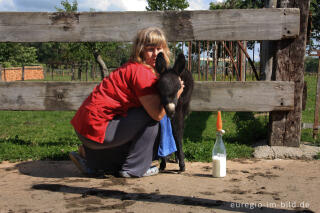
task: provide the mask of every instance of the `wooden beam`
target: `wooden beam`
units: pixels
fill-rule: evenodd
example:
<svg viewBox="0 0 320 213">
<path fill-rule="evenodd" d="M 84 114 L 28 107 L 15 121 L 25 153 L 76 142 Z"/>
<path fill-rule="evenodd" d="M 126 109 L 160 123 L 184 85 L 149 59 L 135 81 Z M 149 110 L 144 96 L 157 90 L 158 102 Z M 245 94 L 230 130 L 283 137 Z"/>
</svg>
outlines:
<svg viewBox="0 0 320 213">
<path fill-rule="evenodd" d="M 162 28 L 165 32 L 169 41 L 215 40 L 277 40 L 286 38 L 297 37 L 299 30 L 299 9 L 291 8 L 271 9 L 245 9 L 217 10 L 211 11 L 207 10 L 199 11 L 152 11 L 130 12 L 86 12 L 76 13 L 22 12 L 0 12 L 0 42 L 48 42 L 52 41 L 59 42 L 112 41 L 132 41 L 137 31 L 143 28 L 153 26 Z"/>
<path fill-rule="evenodd" d="M 269 143 L 270 145 L 300 147 L 301 131 L 302 103 L 304 80 L 304 61 L 306 46 L 307 25 L 309 13 L 309 0 L 281 0 L 279 5 L 288 5 L 288 7 L 295 7 L 300 8 L 301 14 L 301 20 L 297 23 L 300 23 L 300 30 L 299 37 L 295 39 L 288 39 L 277 43 L 276 48 L 276 58 L 275 56 L 276 71 L 274 75 L 272 75 L 276 78 L 271 80 L 282 81 L 291 81 L 295 83 L 294 96 L 294 110 L 287 112 L 270 112 L 270 126 Z"/>
<path fill-rule="evenodd" d="M 285 110 L 293 110 L 293 97 L 294 82 L 214 82 L 210 81 L 204 82 L 196 80 L 191 103 L 191 110 L 196 111 L 262 111 Z M 88 83 L 82 82 L 28 82 L 0 82 L 0 110 L 77 110 L 86 97 L 89 95 L 97 83 L 92 82 Z"/>
<path fill-rule="evenodd" d="M 196 82 L 192 96 L 191 106 L 190 106 L 193 111 L 251 111 L 262 112 L 278 110 L 291 110 L 293 107 L 293 101 L 294 95 L 290 92 L 293 92 L 294 84 L 291 82 L 213 82 Z"/>
</svg>

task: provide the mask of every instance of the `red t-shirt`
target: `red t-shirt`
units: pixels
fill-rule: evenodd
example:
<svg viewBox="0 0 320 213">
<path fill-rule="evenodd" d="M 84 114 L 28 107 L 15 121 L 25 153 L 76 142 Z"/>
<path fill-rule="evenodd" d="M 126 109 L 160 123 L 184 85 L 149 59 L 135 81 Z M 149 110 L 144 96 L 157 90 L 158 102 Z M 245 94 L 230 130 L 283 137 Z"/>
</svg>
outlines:
<svg viewBox="0 0 320 213">
<path fill-rule="evenodd" d="M 153 70 L 145 65 L 134 62 L 129 62 L 121 67 L 110 73 L 109 77 L 105 77 L 100 84 L 95 87 L 93 91 L 82 104 L 71 121 L 71 123 L 76 131 L 81 135 L 89 139 L 99 143 L 103 143 L 108 122 L 118 115 L 125 117 L 129 108 L 142 106 L 138 98 L 138 97 L 157 93 L 155 85 L 157 77 Z"/>
</svg>

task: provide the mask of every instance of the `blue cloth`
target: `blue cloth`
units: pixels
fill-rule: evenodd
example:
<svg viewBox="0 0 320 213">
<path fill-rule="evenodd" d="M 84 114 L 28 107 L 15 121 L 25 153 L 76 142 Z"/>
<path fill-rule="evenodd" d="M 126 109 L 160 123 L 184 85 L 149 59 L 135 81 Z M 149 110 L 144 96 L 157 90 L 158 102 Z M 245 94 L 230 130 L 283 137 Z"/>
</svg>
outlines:
<svg viewBox="0 0 320 213">
<path fill-rule="evenodd" d="M 175 140 L 173 136 L 172 131 L 171 122 L 169 118 L 165 115 L 161 121 L 160 122 L 160 128 L 161 126 L 160 135 L 160 140 L 158 152 L 158 156 L 160 157 L 164 157 L 169 155 L 172 153 L 177 151 Z"/>
</svg>

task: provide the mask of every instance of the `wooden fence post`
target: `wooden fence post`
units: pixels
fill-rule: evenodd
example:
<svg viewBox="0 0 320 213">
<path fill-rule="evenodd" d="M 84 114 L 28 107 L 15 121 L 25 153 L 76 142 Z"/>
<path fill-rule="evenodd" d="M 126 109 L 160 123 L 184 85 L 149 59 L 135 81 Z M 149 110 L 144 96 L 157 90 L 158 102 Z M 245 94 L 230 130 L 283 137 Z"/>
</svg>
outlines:
<svg viewBox="0 0 320 213">
<path fill-rule="evenodd" d="M 51 78 L 53 81 L 54 77 L 54 66 L 55 65 L 51 64 Z"/>
<path fill-rule="evenodd" d="M 224 45 L 225 41 L 222 41 L 222 48 L 221 46 L 222 50 L 222 59 L 223 57 L 222 66 L 223 78 L 225 81 L 226 77 L 225 64 L 225 57 L 226 57 Z"/>
<path fill-rule="evenodd" d="M 25 77 L 25 67 L 26 66 L 22 65 L 22 73 L 21 80 L 24 81 Z"/>
<path fill-rule="evenodd" d="M 241 79 L 242 81 L 246 81 L 246 56 L 244 51 L 241 51 L 241 46 L 239 49 L 241 57 L 242 72 Z M 247 41 L 243 41 L 242 43 L 245 50 L 247 49 Z"/>
<path fill-rule="evenodd" d="M 213 48 L 213 56 L 214 60 L 213 67 L 214 65 L 213 73 L 212 77 L 213 81 L 216 81 L 217 67 L 218 63 L 217 59 L 218 61 L 217 52 L 218 54 L 217 45 L 216 41 L 214 41 Z"/>
<path fill-rule="evenodd" d="M 206 79 L 205 77 L 206 81 L 208 80 L 209 70 L 209 55 L 210 57 L 209 52 L 209 41 L 206 42 L 207 50 L 206 48 L 207 53 L 206 60 Z"/>
<path fill-rule="evenodd" d="M 193 44 L 191 40 L 189 43 L 189 71 L 193 72 L 192 71 L 192 44 Z"/>
<path fill-rule="evenodd" d="M 82 81 L 82 65 L 83 65 L 81 60 L 79 67 L 78 68 L 78 80 L 81 81 Z"/>
<path fill-rule="evenodd" d="M 274 52 L 274 48 L 275 42 L 273 41 L 262 41 L 261 44 L 261 50 L 260 69 L 260 79 L 262 80 L 266 80 L 270 81 L 271 79 L 273 63 Z M 277 0 L 269 0 L 265 1 L 265 8 L 275 8 L 277 5 Z"/>
<path fill-rule="evenodd" d="M 76 70 L 75 65 L 76 67 L 75 63 L 72 63 L 71 68 L 71 81 L 75 81 L 75 68 Z"/>
<path fill-rule="evenodd" d="M 282 112 L 274 111 L 270 113 L 269 145 L 287 146 L 296 147 L 300 146 L 301 134 L 302 99 L 303 88 L 304 84 L 304 77 L 303 73 L 304 65 L 304 58 L 306 46 L 307 25 L 309 12 L 309 0 L 280 0 L 280 6 L 286 6 L 289 8 L 300 8 L 300 33 L 297 38 L 278 41 L 276 47 L 276 68 L 273 80 L 282 81 L 291 81 L 295 82 L 294 106 L 294 110 L 286 112 Z M 284 11 L 284 15 L 286 15 L 286 11 Z"/>
<path fill-rule="evenodd" d="M 315 109 L 314 116 L 313 133 L 313 138 L 316 139 L 317 139 L 318 135 L 319 116 L 319 112 L 320 96 L 320 50 L 318 53 L 318 66 L 317 83 L 316 92 Z"/>
<path fill-rule="evenodd" d="M 2 80 L 2 65 L 0 63 L 0 83 Z"/>
<path fill-rule="evenodd" d="M 201 79 L 200 69 L 201 57 L 201 46 L 200 48 L 201 44 L 199 40 L 197 43 L 198 43 L 198 69 L 197 67 L 198 73 L 198 81 L 202 80 Z"/>
</svg>

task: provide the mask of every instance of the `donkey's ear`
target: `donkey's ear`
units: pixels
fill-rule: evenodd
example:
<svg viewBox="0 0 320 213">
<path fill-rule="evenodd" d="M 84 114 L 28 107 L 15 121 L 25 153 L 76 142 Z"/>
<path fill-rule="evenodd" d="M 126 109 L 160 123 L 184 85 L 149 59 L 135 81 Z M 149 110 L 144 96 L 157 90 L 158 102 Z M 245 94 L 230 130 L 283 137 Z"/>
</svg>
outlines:
<svg viewBox="0 0 320 213">
<path fill-rule="evenodd" d="M 184 71 L 186 62 L 185 57 L 183 53 L 180 53 L 177 58 L 174 65 L 173 70 L 179 75 Z"/>
<path fill-rule="evenodd" d="M 157 72 L 160 74 L 164 72 L 167 68 L 166 62 L 164 56 L 165 55 L 161 52 L 157 55 L 155 67 Z"/>
</svg>

